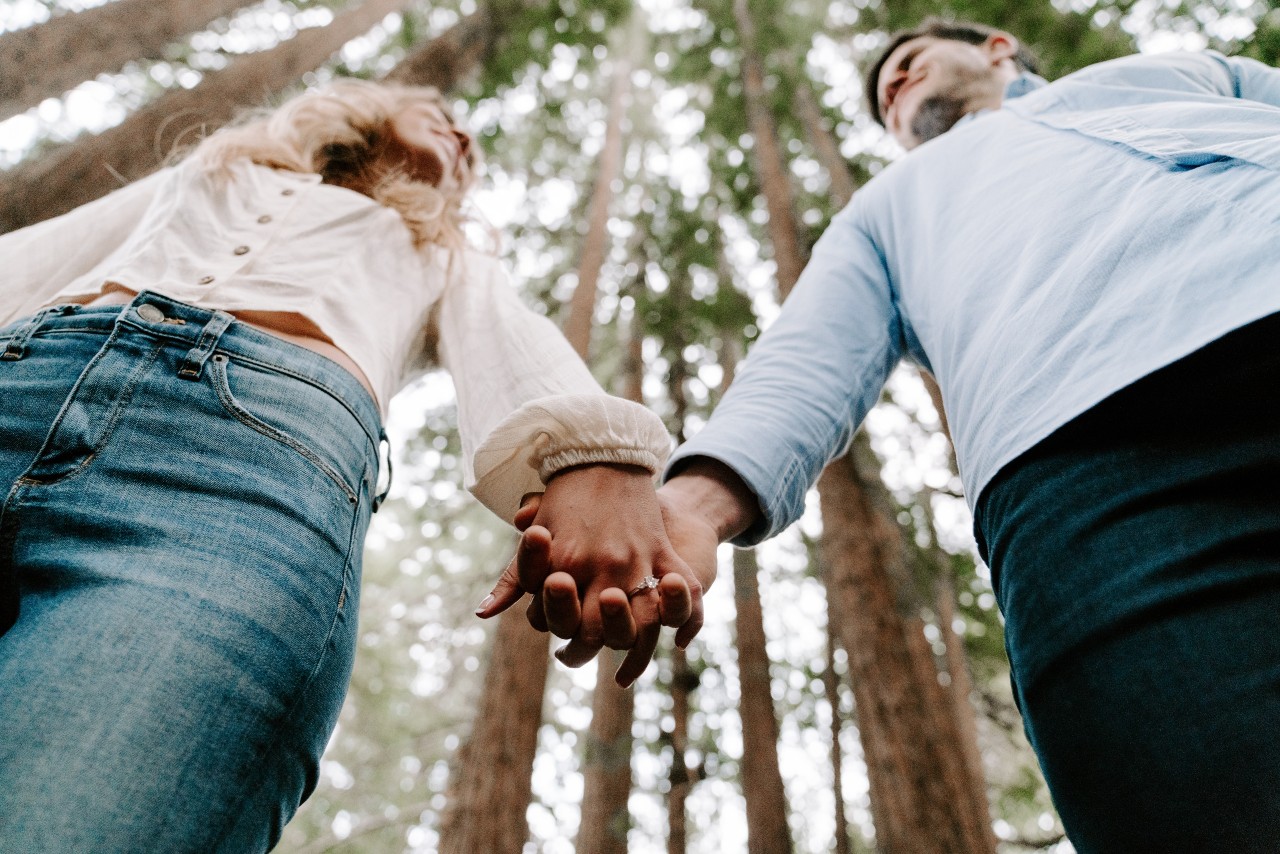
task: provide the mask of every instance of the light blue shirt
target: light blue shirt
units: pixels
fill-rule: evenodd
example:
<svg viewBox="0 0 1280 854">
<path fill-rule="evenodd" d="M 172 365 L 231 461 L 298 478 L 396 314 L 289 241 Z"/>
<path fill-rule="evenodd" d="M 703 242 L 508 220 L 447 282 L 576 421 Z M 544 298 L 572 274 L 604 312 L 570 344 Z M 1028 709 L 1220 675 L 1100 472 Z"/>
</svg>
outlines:
<svg viewBox="0 0 1280 854">
<path fill-rule="evenodd" d="M 734 542 L 747 546 L 777 533 L 801 515 L 806 492 L 827 462 L 843 451 L 899 360 L 906 358 L 932 371 L 941 388 L 970 505 L 999 469 L 1071 419 L 1116 391 L 1248 322 L 1280 310 L 1280 72 L 1255 61 L 1206 53 L 1130 57 L 1096 65 L 1050 84 L 1026 75 L 1010 85 L 1002 108 L 976 114 L 883 171 L 834 217 L 779 317 L 757 343 L 708 425 L 673 456 L 671 466 L 695 454 L 715 458 L 734 468 L 758 497 L 765 519 Z"/>
</svg>

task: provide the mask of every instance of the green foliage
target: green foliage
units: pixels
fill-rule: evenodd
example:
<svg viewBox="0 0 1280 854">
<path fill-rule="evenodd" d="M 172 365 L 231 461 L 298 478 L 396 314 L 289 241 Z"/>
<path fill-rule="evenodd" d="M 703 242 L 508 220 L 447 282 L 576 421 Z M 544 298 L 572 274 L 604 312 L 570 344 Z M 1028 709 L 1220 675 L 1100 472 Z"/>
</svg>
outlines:
<svg viewBox="0 0 1280 854">
<path fill-rule="evenodd" d="M 612 193 L 610 251 L 600 279 L 594 370 L 605 385 L 615 389 L 632 318 L 638 317 L 647 359 L 646 401 L 666 417 L 673 434 L 697 428 L 719 396 L 718 378 L 733 356 L 749 347 L 775 303 L 764 260 L 770 255 L 741 78 L 743 54 L 730 0 L 687 0 L 647 19 L 651 5 L 620 0 L 495 0 L 484 5 L 497 35 L 482 71 L 459 94 L 488 162 L 487 184 L 517 187 L 518 208 L 504 224 L 505 251 L 528 300 L 555 318 L 576 281 L 613 61 L 632 49 L 625 27 L 638 14 L 647 29 L 637 51 L 622 177 Z M 457 436 L 445 393 L 413 399 L 421 412 L 402 415 L 395 498 L 377 515 L 366 558 L 361 610 L 362 638 L 348 704 L 323 766 L 318 791 L 287 830 L 280 851 L 431 851 L 444 802 L 448 762 L 471 726 L 491 630 L 470 615 L 510 553 L 512 534 L 464 494 Z M 1150 38 L 1171 33 L 1273 64 L 1280 62 L 1280 14 L 1263 1 L 1205 0 L 1140 5 L 1132 0 L 789 0 L 752 0 L 750 7 L 778 141 L 788 160 L 803 239 L 812 245 L 834 213 L 828 177 L 794 103 L 801 86 L 811 91 L 859 186 L 897 154 L 863 112 L 858 69 L 885 43 L 889 32 L 933 14 L 977 20 L 1011 31 L 1038 52 L 1049 78 L 1133 50 Z M 955 587 L 958 625 L 973 676 L 994 815 L 1024 838 L 1039 838 L 1052 807 L 1024 738 L 1009 689 L 1001 622 L 987 569 L 977 559 L 949 460 L 935 452 L 939 427 L 909 376 L 897 379 L 871 435 L 900 513 L 921 599 L 932 603 L 940 579 Z M 786 779 L 806 823 L 825 827 L 827 707 L 820 680 L 825 668 L 825 616 L 812 548 L 818 522 L 811 518 L 758 553 L 784 748 L 809 762 Z M 694 677 L 689 756 L 699 775 L 690 804 L 692 852 L 720 851 L 726 828 L 716 816 L 741 814 L 734 790 L 739 763 L 735 657 L 730 642 L 729 572 L 708 596 L 708 626 L 688 654 Z M 576 821 L 564 785 L 578 766 L 572 750 L 589 708 L 589 674 L 558 671 L 551 677 L 552 716 L 543 733 L 542 762 L 554 770 L 539 779 L 535 848 L 563 852 Z M 251 15 L 225 21 L 172 48 L 164 63 L 138 63 L 112 78 L 117 106 L 130 110 L 177 83 L 176 74 L 215 67 L 237 56 L 237 38 L 259 32 Z M 636 801 L 657 816 L 676 763 L 671 744 L 670 662 L 664 651 L 637 693 Z M 336 60 L 306 83 L 338 73 L 372 77 L 473 8 L 460 2 L 412 5 L 398 26 L 358 59 Z M 847 794 L 859 850 L 869 850 L 870 813 L 859 775 L 851 690 L 844 684 L 837 712 L 846 720 Z M 631 834 L 637 850 L 658 850 L 665 826 L 640 811 Z M 830 839 L 799 827 L 798 851 L 826 851 Z M 336 0 L 285 3 L 287 15 L 346 5 Z M 921 615 L 938 632 L 937 616 L 928 608 Z"/>
</svg>

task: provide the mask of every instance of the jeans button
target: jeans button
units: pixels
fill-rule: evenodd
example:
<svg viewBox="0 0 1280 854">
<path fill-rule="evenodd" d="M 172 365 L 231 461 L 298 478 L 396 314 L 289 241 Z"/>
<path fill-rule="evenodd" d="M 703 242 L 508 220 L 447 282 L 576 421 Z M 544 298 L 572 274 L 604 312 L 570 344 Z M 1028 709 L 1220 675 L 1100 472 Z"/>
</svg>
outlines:
<svg viewBox="0 0 1280 854">
<path fill-rule="evenodd" d="M 165 319 L 164 313 L 154 305 L 144 304 L 138 308 L 137 313 L 144 320 L 151 322 L 158 322 Z"/>
</svg>

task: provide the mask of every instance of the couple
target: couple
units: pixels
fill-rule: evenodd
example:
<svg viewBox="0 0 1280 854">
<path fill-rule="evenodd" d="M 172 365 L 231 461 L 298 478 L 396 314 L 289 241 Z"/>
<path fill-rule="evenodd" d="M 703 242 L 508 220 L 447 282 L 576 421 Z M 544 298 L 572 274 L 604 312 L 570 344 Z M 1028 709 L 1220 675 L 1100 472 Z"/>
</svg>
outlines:
<svg viewBox="0 0 1280 854">
<path fill-rule="evenodd" d="M 628 684 L 645 668 L 664 624 L 686 645 L 697 632 L 719 542 L 753 545 L 791 523 L 823 465 L 844 448 L 896 362 L 907 357 L 934 372 L 943 390 L 975 526 L 1005 616 L 1016 698 L 1070 837 L 1080 851 L 1269 851 L 1280 836 L 1280 753 L 1270 736 L 1280 713 L 1280 501 L 1280 406 L 1275 402 L 1280 328 L 1280 71 L 1211 53 L 1126 58 L 1046 84 L 1013 35 L 975 25 L 931 21 L 895 37 L 866 76 L 871 112 L 912 153 L 874 179 L 832 222 L 780 317 L 758 343 L 709 425 L 668 462 L 660 490 L 651 487 L 669 441 L 654 415 L 603 394 L 552 327 L 520 306 L 493 261 L 463 246 L 460 202 L 471 183 L 476 152 L 436 95 L 420 90 L 342 83 L 207 139 L 182 163 L 65 216 L 0 238 L 7 276 L 0 342 L 0 476 L 8 493 L 0 514 L 0 710 L 8 736 L 0 746 L 0 840 L 18 850 L 128 850 L 144 838 L 169 851 L 266 851 L 309 791 L 345 690 L 355 634 L 361 539 L 378 501 L 382 410 L 407 377 L 435 363 L 454 374 L 470 486 L 484 504 L 526 531 L 515 561 L 477 613 L 490 617 L 532 591 L 532 622 L 570 640 L 559 659 L 579 666 L 605 645 L 630 650 L 617 678 Z"/>
</svg>

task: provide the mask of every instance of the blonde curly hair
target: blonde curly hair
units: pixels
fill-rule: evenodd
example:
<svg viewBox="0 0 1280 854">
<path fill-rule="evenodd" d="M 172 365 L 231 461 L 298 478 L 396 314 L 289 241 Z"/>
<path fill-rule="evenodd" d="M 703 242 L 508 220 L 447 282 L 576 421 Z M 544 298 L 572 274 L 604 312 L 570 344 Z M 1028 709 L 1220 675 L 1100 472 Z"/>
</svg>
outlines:
<svg viewBox="0 0 1280 854">
<path fill-rule="evenodd" d="M 475 145 L 467 145 L 458 166 L 454 186 L 444 189 L 410 172 L 404 148 L 392 130 L 396 117 L 412 106 L 425 103 L 438 108 L 455 128 L 452 113 L 441 94 L 435 89 L 344 78 L 296 96 L 275 109 L 258 111 L 206 138 L 190 155 L 215 174 L 224 174 L 233 161 L 243 158 L 267 167 L 322 175 L 324 182 L 360 192 L 399 213 L 419 247 L 434 244 L 456 249 L 464 243 L 462 200 L 474 182 L 478 158 Z"/>
</svg>

